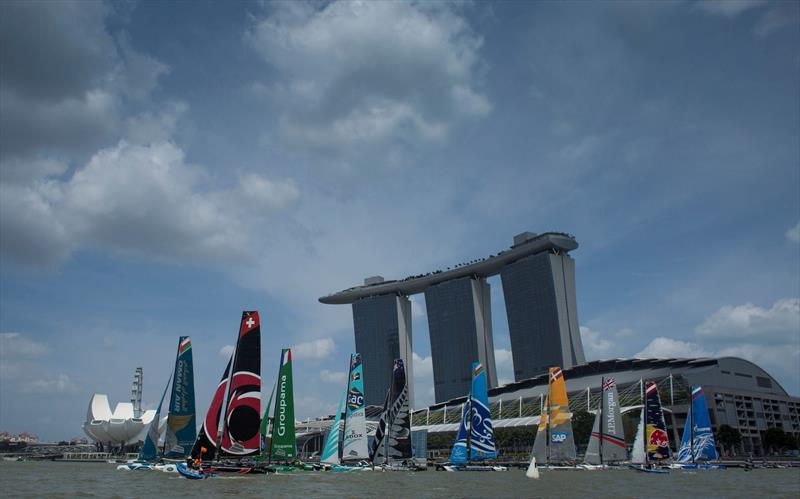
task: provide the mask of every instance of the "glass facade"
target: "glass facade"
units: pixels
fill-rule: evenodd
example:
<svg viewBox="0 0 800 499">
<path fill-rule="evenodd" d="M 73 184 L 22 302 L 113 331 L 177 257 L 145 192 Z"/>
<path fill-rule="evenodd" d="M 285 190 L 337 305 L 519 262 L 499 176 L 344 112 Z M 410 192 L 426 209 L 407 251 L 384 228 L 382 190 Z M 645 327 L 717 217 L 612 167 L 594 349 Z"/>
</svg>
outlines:
<svg viewBox="0 0 800 499">
<path fill-rule="evenodd" d="M 472 362 L 481 361 L 487 368 L 490 387 L 496 386 L 496 374 L 491 334 L 491 317 L 489 303 L 489 287 L 485 280 L 477 280 L 469 278 L 460 278 L 433 286 L 425 291 L 434 379 L 435 401 L 441 402 L 466 395 L 470 391 Z"/>
<path fill-rule="evenodd" d="M 402 358 L 406 366 L 413 362 L 410 352 L 410 301 L 405 297 L 394 295 L 382 295 L 356 301 L 352 304 L 354 325 L 356 351 L 362 355 L 365 398 L 366 405 L 382 405 L 390 386 L 394 359 Z M 412 367 L 407 367 L 407 382 L 410 390 L 410 399 L 413 403 L 412 387 L 413 377 Z M 405 341 L 408 341 L 408 348 L 400 348 Z"/>
<path fill-rule="evenodd" d="M 512 351 L 515 380 L 527 379 L 548 371 L 549 367 L 556 366 L 568 368 L 585 362 L 577 319 L 574 277 L 574 262 L 568 255 L 548 253 L 541 253 L 523 258 L 504 267 L 501 273 Z"/>
</svg>

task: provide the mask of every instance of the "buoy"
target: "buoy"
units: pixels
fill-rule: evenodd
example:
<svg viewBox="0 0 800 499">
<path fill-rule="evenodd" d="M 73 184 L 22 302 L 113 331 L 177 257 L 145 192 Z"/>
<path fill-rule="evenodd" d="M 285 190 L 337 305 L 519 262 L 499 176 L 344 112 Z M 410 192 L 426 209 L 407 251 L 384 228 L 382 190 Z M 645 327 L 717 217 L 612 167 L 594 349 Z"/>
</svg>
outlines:
<svg viewBox="0 0 800 499">
<path fill-rule="evenodd" d="M 534 479 L 539 479 L 539 472 L 537 467 L 536 466 L 535 457 L 532 457 L 531 462 L 526 472 L 526 477 Z"/>
</svg>

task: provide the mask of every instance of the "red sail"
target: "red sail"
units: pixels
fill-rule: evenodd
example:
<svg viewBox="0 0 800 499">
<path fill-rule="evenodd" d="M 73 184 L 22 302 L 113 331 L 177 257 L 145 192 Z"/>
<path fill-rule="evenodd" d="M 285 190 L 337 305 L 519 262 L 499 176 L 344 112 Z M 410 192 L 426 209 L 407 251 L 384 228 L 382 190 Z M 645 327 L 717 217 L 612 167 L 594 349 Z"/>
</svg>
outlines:
<svg viewBox="0 0 800 499">
<path fill-rule="evenodd" d="M 231 358 L 226 367 L 224 373 L 212 398 L 212 400 L 191 453 L 192 459 L 200 458 L 203 460 L 213 460 L 216 454 L 216 447 L 219 435 L 219 424 L 224 402 L 224 398 L 227 390 L 231 365 Z"/>
<path fill-rule="evenodd" d="M 221 447 L 224 454 L 243 456 L 257 454 L 260 450 L 260 406 L 261 388 L 260 365 L 261 356 L 260 349 L 260 323 L 258 311 L 244 311 L 242 315 L 236 349 L 234 355 L 226 415 L 224 423 Z"/>
</svg>

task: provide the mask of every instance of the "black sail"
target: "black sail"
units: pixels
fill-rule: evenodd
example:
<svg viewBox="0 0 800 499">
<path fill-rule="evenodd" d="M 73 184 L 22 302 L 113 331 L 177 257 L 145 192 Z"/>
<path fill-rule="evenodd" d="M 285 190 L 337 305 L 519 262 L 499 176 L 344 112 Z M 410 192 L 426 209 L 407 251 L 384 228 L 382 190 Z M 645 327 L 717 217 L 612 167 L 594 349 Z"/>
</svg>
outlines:
<svg viewBox="0 0 800 499">
<path fill-rule="evenodd" d="M 393 381 L 386 399 L 383 411 L 372 446 L 372 461 L 378 463 L 387 463 L 391 460 L 399 461 L 411 458 L 412 453 L 410 436 L 411 432 L 408 391 L 404 364 L 401 359 L 395 359 L 393 370 Z"/>
</svg>

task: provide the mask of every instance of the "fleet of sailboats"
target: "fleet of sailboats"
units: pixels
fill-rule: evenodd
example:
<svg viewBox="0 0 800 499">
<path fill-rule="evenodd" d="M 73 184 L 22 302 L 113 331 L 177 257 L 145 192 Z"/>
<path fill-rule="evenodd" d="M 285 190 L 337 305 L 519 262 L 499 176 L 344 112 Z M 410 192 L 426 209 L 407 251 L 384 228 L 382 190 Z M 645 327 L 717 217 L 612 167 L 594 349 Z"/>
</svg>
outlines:
<svg viewBox="0 0 800 499">
<path fill-rule="evenodd" d="M 243 311 L 236 344 L 197 433 L 191 341 L 188 336 L 180 336 L 175 363 L 136 460 L 117 469 L 177 471 L 188 478 L 205 478 L 226 472 L 249 473 L 296 471 L 419 470 L 412 457 L 410 397 L 403 360 L 394 359 L 391 382 L 371 445 L 367 436 L 362 358 L 358 352 L 350 356 L 347 383 L 331 427 L 326 436 L 318 465 L 299 462 L 295 426 L 291 349 L 282 349 L 278 375 L 261 418 L 261 341 L 259 312 Z M 674 463 L 657 384 L 644 382 L 640 420 L 632 450 L 628 456 L 616 380 L 612 378 L 600 378 L 600 397 L 583 462 L 577 464 L 577 452 L 563 371 L 558 367 L 549 368 L 548 382 L 527 475 L 538 479 L 538 469 L 562 469 L 585 470 L 620 469 L 626 464 L 640 472 L 668 473 L 670 469 L 724 469 L 720 464 L 702 387 L 692 387 L 688 414 L 678 455 Z M 489 406 L 486 372 L 482 363 L 473 363 L 471 384 L 449 461 L 439 467 L 448 471 L 504 471 L 508 468 L 497 463 L 498 454 Z M 160 417 L 169 387 L 171 391 L 165 425 Z M 159 444 L 159 427 L 165 426 L 164 444 Z"/>
</svg>

